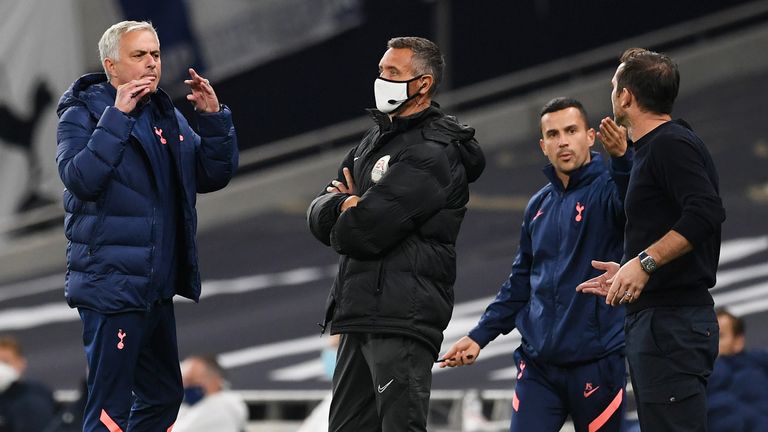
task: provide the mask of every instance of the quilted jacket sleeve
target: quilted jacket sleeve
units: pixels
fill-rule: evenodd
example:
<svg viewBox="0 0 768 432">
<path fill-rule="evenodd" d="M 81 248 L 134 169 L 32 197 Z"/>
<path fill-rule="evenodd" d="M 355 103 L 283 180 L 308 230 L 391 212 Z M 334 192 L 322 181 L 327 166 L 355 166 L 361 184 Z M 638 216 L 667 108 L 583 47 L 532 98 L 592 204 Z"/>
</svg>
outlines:
<svg viewBox="0 0 768 432">
<path fill-rule="evenodd" d="M 445 206 L 448 187 L 450 183 L 450 165 L 442 145 L 432 142 L 428 142 L 424 144 L 409 146 L 389 168 L 379 182 L 364 193 L 356 206 L 349 209 L 340 215 L 331 232 L 331 244 L 337 252 L 358 259 L 370 259 L 379 257 L 391 248 L 416 231 L 418 227 Z"/>
<path fill-rule="evenodd" d="M 330 182 L 323 187 L 323 192 L 313 200 L 308 209 L 307 214 L 307 221 L 309 229 L 316 238 L 327 246 L 331 245 L 330 237 L 331 231 L 340 214 L 340 207 L 342 202 L 350 195 L 338 193 L 330 193 L 326 192 L 326 188 L 331 185 Z M 341 164 L 340 164 L 336 180 L 344 182 L 343 167 L 349 167 L 352 169 L 353 163 L 353 158 L 356 151 L 357 147 L 353 147 L 348 153 Z"/>
<path fill-rule="evenodd" d="M 86 108 L 81 106 L 72 106 L 62 113 L 58 124 L 57 137 L 57 163 L 60 176 L 66 188 L 78 198 L 85 201 L 96 201 L 105 189 L 113 169 L 120 164 L 125 146 L 128 140 L 135 121 L 112 106 L 107 108 L 94 128 L 92 118 Z"/>
<path fill-rule="evenodd" d="M 196 153 L 197 167 L 196 171 L 197 193 L 203 193 L 211 192 L 221 189 L 226 186 L 234 175 L 238 165 L 239 155 L 235 130 L 232 120 L 232 114 L 228 107 L 224 106 L 218 113 L 197 113 L 198 134 L 200 138 L 196 145 Z"/>
</svg>

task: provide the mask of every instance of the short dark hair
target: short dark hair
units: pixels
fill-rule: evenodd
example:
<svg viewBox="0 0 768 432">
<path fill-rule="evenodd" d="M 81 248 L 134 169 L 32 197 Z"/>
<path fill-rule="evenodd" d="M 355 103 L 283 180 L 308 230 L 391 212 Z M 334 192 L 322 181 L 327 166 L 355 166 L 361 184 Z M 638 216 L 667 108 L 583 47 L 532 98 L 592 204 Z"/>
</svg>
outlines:
<svg viewBox="0 0 768 432">
<path fill-rule="evenodd" d="M 660 114 L 671 114 L 675 100 L 678 94 L 680 77 L 677 64 L 669 56 L 641 48 L 632 48 L 625 50 L 619 60 L 624 66 L 617 77 L 617 90 L 627 88 L 635 97 L 640 107 L 645 110 Z"/>
<path fill-rule="evenodd" d="M 735 336 L 744 336 L 746 328 L 744 321 L 740 318 L 735 316 L 726 309 L 724 308 L 717 308 L 716 313 L 717 317 L 726 317 L 731 321 L 732 325 L 733 332 Z"/>
<path fill-rule="evenodd" d="M 583 119 L 586 129 L 589 129 L 589 122 L 587 113 L 581 102 L 573 98 L 565 97 L 557 97 L 552 99 L 543 106 L 540 112 L 540 117 L 543 117 L 545 114 L 560 111 L 569 108 L 576 108 L 580 113 Z"/>
<path fill-rule="evenodd" d="M 427 39 L 419 37 L 396 37 L 389 40 L 387 44 L 388 48 L 402 49 L 403 48 L 411 49 L 413 53 L 413 65 L 414 69 L 417 74 L 428 74 L 433 76 L 434 83 L 429 90 L 428 95 L 434 95 L 443 79 L 445 60 L 438 46 L 433 42 Z"/>
</svg>

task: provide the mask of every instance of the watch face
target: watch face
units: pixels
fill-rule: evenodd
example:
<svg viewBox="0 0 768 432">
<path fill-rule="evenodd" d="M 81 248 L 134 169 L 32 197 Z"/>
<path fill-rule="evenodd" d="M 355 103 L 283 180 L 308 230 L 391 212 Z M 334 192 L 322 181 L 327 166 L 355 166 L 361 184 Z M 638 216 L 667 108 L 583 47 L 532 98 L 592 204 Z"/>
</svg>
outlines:
<svg viewBox="0 0 768 432">
<path fill-rule="evenodd" d="M 654 272 L 656 268 L 656 264 L 654 259 L 650 256 L 646 256 L 641 260 L 641 264 L 644 270 L 648 273 Z"/>
</svg>

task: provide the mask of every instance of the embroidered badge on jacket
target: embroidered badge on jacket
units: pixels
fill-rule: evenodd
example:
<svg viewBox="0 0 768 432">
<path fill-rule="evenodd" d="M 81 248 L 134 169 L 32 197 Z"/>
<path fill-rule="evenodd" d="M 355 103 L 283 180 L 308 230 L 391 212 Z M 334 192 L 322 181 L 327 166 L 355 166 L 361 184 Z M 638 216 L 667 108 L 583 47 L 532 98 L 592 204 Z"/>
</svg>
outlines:
<svg viewBox="0 0 768 432">
<path fill-rule="evenodd" d="M 391 155 L 385 155 L 378 160 L 374 166 L 371 172 L 371 178 L 373 182 L 378 182 L 384 175 L 388 168 L 388 163 L 390 159 Z"/>
</svg>

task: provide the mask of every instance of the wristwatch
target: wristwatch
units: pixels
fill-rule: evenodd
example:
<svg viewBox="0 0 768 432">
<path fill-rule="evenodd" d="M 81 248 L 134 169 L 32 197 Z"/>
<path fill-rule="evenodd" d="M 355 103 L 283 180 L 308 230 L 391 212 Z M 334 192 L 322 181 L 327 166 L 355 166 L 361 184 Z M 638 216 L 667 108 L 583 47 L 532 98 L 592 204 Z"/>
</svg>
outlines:
<svg viewBox="0 0 768 432">
<path fill-rule="evenodd" d="M 649 255 L 646 251 L 642 251 L 638 256 L 639 258 L 640 264 L 643 270 L 649 275 L 653 273 L 657 268 L 657 264 L 653 257 Z"/>
</svg>

